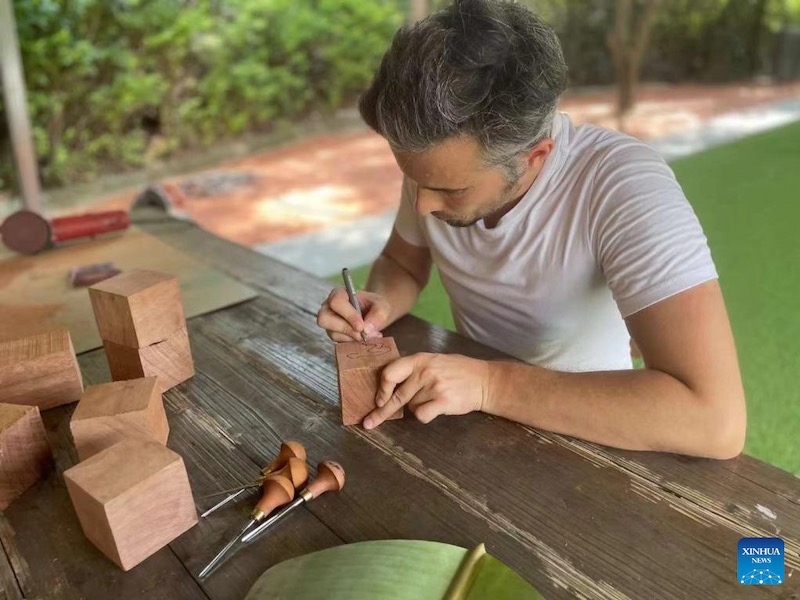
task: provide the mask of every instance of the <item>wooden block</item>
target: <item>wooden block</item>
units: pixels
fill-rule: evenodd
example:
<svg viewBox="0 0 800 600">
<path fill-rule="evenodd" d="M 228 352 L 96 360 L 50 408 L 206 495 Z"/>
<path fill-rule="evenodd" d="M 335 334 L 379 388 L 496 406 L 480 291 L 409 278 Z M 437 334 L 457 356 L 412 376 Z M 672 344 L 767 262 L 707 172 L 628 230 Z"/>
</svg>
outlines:
<svg viewBox="0 0 800 600">
<path fill-rule="evenodd" d="M 126 572 L 176 538 L 197 523 L 197 515 L 184 463 L 180 456 L 157 442 L 141 439 L 128 439 L 104 450 L 64 472 L 65 483 L 85 535 L 102 552 Z"/>
<path fill-rule="evenodd" d="M 188 379 L 194 375 L 194 368 L 187 329 L 183 327 L 161 342 L 142 348 L 132 348 L 105 341 L 104 346 L 112 377 L 116 381 L 146 377 L 157 377 L 159 381 L 159 389 L 161 393 Z"/>
<path fill-rule="evenodd" d="M 92 386 L 88 386 L 71 419 L 70 427 L 78 455 L 82 461 L 120 441 L 130 438 L 139 438 L 150 439 L 165 445 L 169 434 L 169 427 L 157 378 L 149 377 Z"/>
<path fill-rule="evenodd" d="M 68 330 L 64 327 L 59 326 L 54 328 L 42 329 L 31 335 L 0 341 L 0 402 L 31 405 L 43 410 L 79 400 L 83 392 L 82 378 Z"/>
<path fill-rule="evenodd" d="M 385 365 L 400 357 L 393 338 L 385 337 L 365 342 L 349 342 L 337 343 L 335 349 L 343 424 L 348 425 L 359 424 L 376 407 L 375 400 L 379 384 L 380 372 Z M 396 419 L 404 417 L 401 409 L 389 418 Z"/>
<path fill-rule="evenodd" d="M 89 292 L 97 326 L 102 340 L 133 348 L 142 348 L 164 340 L 171 334 L 185 325 L 185 317 L 177 279 L 172 276 L 152 271 L 131 270 L 91 286 Z"/>
<path fill-rule="evenodd" d="M 0 510 L 4 510 L 8 505 L 47 472 L 52 462 L 50 449 L 45 429 L 38 408 L 34 406 L 24 406 L 13 404 L 0 404 Z"/>
</svg>

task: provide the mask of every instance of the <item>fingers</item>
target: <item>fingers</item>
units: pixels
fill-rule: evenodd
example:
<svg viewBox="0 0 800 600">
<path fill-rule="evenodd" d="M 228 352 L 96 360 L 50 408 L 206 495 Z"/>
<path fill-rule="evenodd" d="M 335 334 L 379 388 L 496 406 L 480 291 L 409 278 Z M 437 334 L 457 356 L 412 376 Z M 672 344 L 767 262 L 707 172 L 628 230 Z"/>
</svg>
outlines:
<svg viewBox="0 0 800 600">
<path fill-rule="evenodd" d="M 389 319 L 390 313 L 390 305 L 383 297 L 366 292 L 359 292 L 358 297 L 363 311 L 364 329 L 368 337 L 381 337 L 380 330 L 384 328 Z"/>
<path fill-rule="evenodd" d="M 417 403 L 423 399 L 415 398 L 424 386 L 414 372 L 415 356 L 401 358 L 387 365 L 383 370 L 378 393 L 376 397 L 377 408 L 370 413 L 364 420 L 363 424 L 366 429 L 371 429 L 378 426 L 414 399 Z"/>
<path fill-rule="evenodd" d="M 400 358 L 390 363 L 384 367 L 381 373 L 378 391 L 376 395 L 376 405 L 381 408 L 390 401 L 396 386 L 407 380 L 414 373 L 416 355 Z M 409 401 L 418 390 L 414 390 L 414 394 L 411 394 L 408 398 Z"/>
<path fill-rule="evenodd" d="M 417 420 L 425 424 L 429 423 L 434 419 L 439 416 L 447 413 L 447 402 L 443 399 L 433 399 L 420 404 L 412 409 Z M 411 404 L 409 406 L 411 409 Z"/>
<path fill-rule="evenodd" d="M 361 331 L 364 331 L 368 338 L 378 338 L 383 337 L 381 330 L 388 321 L 390 313 L 390 304 L 380 295 L 363 291 L 357 293 L 363 316 L 353 307 L 344 288 L 335 288 L 321 305 L 317 317 L 317 324 L 326 330 L 328 337 L 336 342 L 355 341 L 361 341 Z"/>
<path fill-rule="evenodd" d="M 346 291 L 342 288 L 335 288 L 321 305 L 317 317 L 317 324 L 326 331 L 329 338 L 336 342 L 351 341 L 361 341 L 360 332 L 364 327 L 363 319 L 349 301 Z"/>
</svg>

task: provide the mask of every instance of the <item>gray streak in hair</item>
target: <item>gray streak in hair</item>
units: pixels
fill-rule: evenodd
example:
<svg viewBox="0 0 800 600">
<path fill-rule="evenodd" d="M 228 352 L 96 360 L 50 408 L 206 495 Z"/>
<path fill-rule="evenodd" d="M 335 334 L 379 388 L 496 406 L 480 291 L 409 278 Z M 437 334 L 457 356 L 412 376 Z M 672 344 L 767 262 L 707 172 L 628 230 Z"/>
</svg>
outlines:
<svg viewBox="0 0 800 600">
<path fill-rule="evenodd" d="M 449 138 L 467 136 L 474 138 L 481 147 L 485 165 L 504 167 L 510 180 L 516 179 L 521 170 L 520 157 L 550 133 L 559 95 L 565 90 L 567 69 L 558 39 L 552 29 L 525 7 L 504 0 L 456 0 L 452 5 L 410 27 L 398 30 L 370 86 L 360 98 L 359 109 L 367 124 L 384 137 L 395 151 L 412 153 L 424 151 Z"/>
</svg>

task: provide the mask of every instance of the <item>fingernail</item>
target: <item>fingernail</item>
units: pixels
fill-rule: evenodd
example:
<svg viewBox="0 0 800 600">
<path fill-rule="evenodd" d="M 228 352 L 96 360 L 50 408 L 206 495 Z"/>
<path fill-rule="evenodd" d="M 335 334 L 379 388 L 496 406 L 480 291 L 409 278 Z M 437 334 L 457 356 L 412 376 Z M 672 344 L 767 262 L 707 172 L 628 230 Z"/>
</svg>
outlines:
<svg viewBox="0 0 800 600">
<path fill-rule="evenodd" d="M 366 429 L 370 429 L 374 427 L 374 420 L 370 417 L 366 417 L 363 423 L 363 424 Z"/>
<path fill-rule="evenodd" d="M 371 323 L 367 323 L 364 328 L 365 332 L 369 335 L 373 335 L 375 332 L 375 326 Z"/>
</svg>

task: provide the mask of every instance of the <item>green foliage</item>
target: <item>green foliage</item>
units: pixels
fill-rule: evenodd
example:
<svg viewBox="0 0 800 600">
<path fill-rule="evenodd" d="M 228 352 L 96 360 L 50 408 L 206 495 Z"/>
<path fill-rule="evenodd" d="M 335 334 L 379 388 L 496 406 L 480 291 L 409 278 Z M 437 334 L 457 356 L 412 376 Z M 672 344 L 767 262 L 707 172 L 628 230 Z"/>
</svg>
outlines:
<svg viewBox="0 0 800 600">
<path fill-rule="evenodd" d="M 708 82 L 741 80 L 759 74 L 772 74 L 775 57 L 774 45 L 776 34 L 787 25 L 800 25 L 800 0 L 660 0 L 657 19 L 653 26 L 650 45 L 642 67 L 642 79 L 673 82 L 688 80 Z M 559 35 L 568 67 L 571 85 L 607 85 L 614 82 L 614 70 L 607 44 L 608 35 L 613 28 L 616 2 L 612 0 L 518 0 L 550 23 Z M 641 13 L 646 0 L 633 0 L 634 12 Z M 450 0 L 430 0 L 434 9 L 445 7 Z"/>
<path fill-rule="evenodd" d="M 157 136 L 161 152 L 213 144 L 227 137 L 266 130 L 315 110 L 330 111 L 349 101 L 365 87 L 403 16 L 397 0 L 79 0 L 64 2 L 51 0 L 15 0 L 14 5 L 35 141 L 45 183 L 51 185 L 91 178 L 98 170 L 117 170 L 144 165 Z M 0 181 L 10 181 L 10 161 L 0 162 Z M 9 143 L 7 134 L 0 124 L 0 150 Z"/>
</svg>

